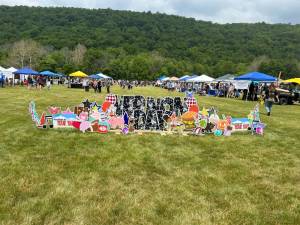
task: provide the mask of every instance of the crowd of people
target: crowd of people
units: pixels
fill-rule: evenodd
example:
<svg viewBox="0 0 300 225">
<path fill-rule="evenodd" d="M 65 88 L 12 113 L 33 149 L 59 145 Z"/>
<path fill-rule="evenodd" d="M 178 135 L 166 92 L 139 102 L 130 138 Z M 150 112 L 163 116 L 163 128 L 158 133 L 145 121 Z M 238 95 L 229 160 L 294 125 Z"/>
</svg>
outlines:
<svg viewBox="0 0 300 225">
<path fill-rule="evenodd" d="M 122 89 L 126 89 L 131 90 L 135 87 L 143 87 L 149 85 L 154 85 L 155 83 L 156 82 L 148 81 L 140 81 L 134 80 L 136 81 L 122 80 L 102 79 L 101 80 L 95 79 L 89 79 L 85 78 L 81 79 L 77 78 L 79 79 L 71 79 L 70 82 L 72 84 L 77 84 L 80 86 L 76 86 L 82 88 L 87 92 L 91 89 L 96 93 L 101 93 L 105 88 L 107 93 L 110 93 L 111 86 L 115 85 L 119 85 Z"/>
<path fill-rule="evenodd" d="M 50 90 L 52 85 L 53 85 L 54 80 L 52 78 L 45 76 L 29 76 L 21 82 L 23 83 L 20 85 L 24 85 L 27 86 L 28 89 L 37 89 L 42 90 L 40 89 L 46 88 L 49 90 Z M 60 85 L 64 84 L 65 80 L 64 78 L 60 78 L 58 79 L 57 80 L 57 84 Z"/>
<path fill-rule="evenodd" d="M 198 83 L 178 82 L 167 82 L 160 85 L 164 88 L 168 89 L 170 91 L 186 92 L 188 90 L 192 90 L 194 93 L 202 95 L 212 95 L 222 97 L 227 97 L 229 98 L 234 97 L 238 97 L 241 95 L 240 94 L 239 90 L 235 89 L 235 87 L 232 83 L 228 82 L 224 83 L 225 82 L 209 83 Z M 160 86 L 158 85 L 156 84 L 156 86 Z"/>
<path fill-rule="evenodd" d="M 8 86 L 10 87 L 16 85 L 25 86 L 29 89 L 38 89 L 40 90 L 44 88 L 50 89 L 53 84 L 54 80 L 51 78 L 44 76 L 28 76 L 23 80 L 16 80 L 14 83 L 12 79 L 9 79 L 2 74 L 0 72 L 0 87 Z M 56 80 L 56 83 L 59 85 L 64 84 L 65 80 L 65 78 L 60 78 Z"/>
<path fill-rule="evenodd" d="M 202 96 L 209 95 L 220 97 L 233 98 L 237 98 L 241 97 L 244 101 L 263 101 L 268 115 L 270 117 L 273 103 L 278 101 L 278 94 L 276 90 L 276 87 L 274 83 L 269 84 L 256 82 L 251 82 L 247 88 L 241 89 L 237 89 L 232 82 L 214 82 L 200 83 L 178 82 L 168 82 L 168 81 L 160 84 L 156 83 L 155 86 L 159 86 L 168 90 L 169 91 L 176 91 L 180 92 L 198 94 Z"/>
<path fill-rule="evenodd" d="M 160 86 L 170 91 L 186 92 L 188 90 L 192 90 L 195 94 L 204 95 L 211 95 L 219 97 L 234 98 L 239 98 L 241 95 L 243 100 L 255 101 L 259 100 L 259 96 L 261 96 L 267 84 L 263 83 L 253 82 L 250 83 L 249 88 L 241 89 L 237 89 L 232 82 L 216 82 L 198 83 L 178 82 L 166 82 L 160 85 Z"/>
<path fill-rule="evenodd" d="M 148 81 L 142 81 L 134 80 L 136 81 L 122 80 L 117 80 L 116 83 L 117 84 L 123 89 L 129 88 L 127 89 L 129 90 L 134 88 L 132 87 L 144 87 L 150 85 L 154 85 L 155 83 L 156 82 Z"/>
<path fill-rule="evenodd" d="M 244 89 L 236 89 L 235 85 L 231 82 L 219 82 L 199 83 L 177 82 L 165 82 L 158 84 L 157 82 L 147 81 L 112 80 L 112 79 L 93 80 L 89 79 L 78 79 L 75 81 L 81 84 L 84 90 L 87 91 L 93 89 L 95 93 L 102 93 L 103 89 L 106 89 L 106 93 L 110 93 L 112 85 L 119 85 L 123 89 L 131 90 L 135 87 L 142 87 L 150 85 L 155 86 L 159 86 L 168 90 L 169 91 L 174 91 L 204 95 L 211 95 L 219 97 L 234 98 L 239 98 L 241 95 L 243 100 L 252 101 L 264 101 L 267 114 L 270 115 L 271 113 L 273 103 L 277 101 L 277 94 L 275 84 L 268 85 L 265 83 L 251 82 L 248 88 Z M 20 83 L 20 85 L 29 87 L 27 89 L 43 89 L 44 87 L 50 90 L 53 83 L 53 79 L 45 76 L 29 76 Z M 57 79 L 56 81 L 58 85 L 75 82 L 74 80 L 69 80 L 62 77 Z M 9 83 L 3 74 L 0 74 L 0 87 L 3 87 L 5 83 Z"/>
</svg>

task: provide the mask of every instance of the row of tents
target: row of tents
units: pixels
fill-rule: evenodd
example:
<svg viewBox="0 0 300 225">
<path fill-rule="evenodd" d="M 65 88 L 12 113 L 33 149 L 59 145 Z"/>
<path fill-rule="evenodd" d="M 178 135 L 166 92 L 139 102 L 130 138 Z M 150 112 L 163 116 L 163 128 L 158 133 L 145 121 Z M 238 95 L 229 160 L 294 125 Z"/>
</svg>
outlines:
<svg viewBox="0 0 300 225">
<path fill-rule="evenodd" d="M 38 72 L 28 67 L 23 67 L 25 68 L 18 69 L 11 67 L 7 69 L 4 69 L 6 68 L 0 66 L 0 73 L 4 73 L 2 74 L 9 79 L 14 79 L 14 75 L 27 75 L 36 76 L 40 75 L 49 77 L 54 78 L 65 77 L 66 75 L 60 73 L 56 73 L 49 71 L 44 71 Z M 70 74 L 69 77 L 80 78 L 100 79 L 112 79 L 112 78 L 108 76 L 101 73 L 90 75 L 90 76 L 81 71 L 77 71 L 75 72 Z"/>
<path fill-rule="evenodd" d="M 222 82 L 245 81 L 269 82 L 274 82 L 278 81 L 278 79 L 270 75 L 258 72 L 251 72 L 240 76 L 236 76 L 229 74 L 220 77 L 215 79 L 211 77 L 204 74 L 200 76 L 196 75 L 185 75 L 179 78 L 173 77 L 162 76 L 157 80 L 162 81 L 169 81 L 178 82 L 176 81 L 185 82 L 197 83 L 206 82 Z M 11 78 L 14 79 L 14 75 L 31 75 L 35 76 L 37 75 L 41 75 L 49 77 L 62 77 L 67 76 L 62 74 L 49 71 L 45 71 L 39 72 L 35 71 L 30 68 L 26 67 L 19 69 L 12 67 L 6 69 L 0 66 L 0 73 L 4 73 L 2 74 L 9 79 Z M 70 74 L 66 77 L 82 78 L 99 79 L 97 80 L 104 79 L 112 79 L 112 78 L 102 73 L 100 73 L 89 75 L 81 71 L 77 71 Z M 283 82 L 296 83 L 300 84 L 300 78 L 292 78 Z"/>
<path fill-rule="evenodd" d="M 162 81 L 173 81 L 188 82 L 195 83 L 200 82 L 198 83 L 205 82 L 228 82 L 241 80 L 242 81 L 248 81 L 269 82 L 276 82 L 278 79 L 270 75 L 258 72 L 252 72 L 240 76 L 236 76 L 229 74 L 223 76 L 216 79 L 213 78 L 204 74 L 200 76 L 196 75 L 185 75 L 179 78 L 175 77 L 171 77 L 171 78 L 165 76 L 161 76 L 158 80 Z"/>
</svg>

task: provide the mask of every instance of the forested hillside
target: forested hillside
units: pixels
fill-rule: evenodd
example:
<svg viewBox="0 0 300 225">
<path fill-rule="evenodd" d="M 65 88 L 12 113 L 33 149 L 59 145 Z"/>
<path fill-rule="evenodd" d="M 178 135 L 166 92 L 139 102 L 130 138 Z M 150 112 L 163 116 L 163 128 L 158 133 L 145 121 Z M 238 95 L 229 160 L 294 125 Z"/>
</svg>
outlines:
<svg viewBox="0 0 300 225">
<path fill-rule="evenodd" d="M 300 72 L 300 25 L 277 24 L 271 25 L 263 23 L 255 24 L 230 24 L 222 25 L 209 22 L 197 21 L 193 19 L 162 14 L 142 13 L 104 9 L 53 8 L 31 7 L 20 6 L 16 7 L 0 6 L 0 66 L 31 66 L 38 70 L 48 69 L 65 73 L 80 69 L 88 73 L 102 71 L 116 78 L 139 79 L 152 79 L 162 73 L 167 75 L 200 74 L 205 73 L 216 77 L 228 73 L 241 73 L 256 70 L 276 75 L 282 70 L 284 78 L 299 76 Z"/>
</svg>

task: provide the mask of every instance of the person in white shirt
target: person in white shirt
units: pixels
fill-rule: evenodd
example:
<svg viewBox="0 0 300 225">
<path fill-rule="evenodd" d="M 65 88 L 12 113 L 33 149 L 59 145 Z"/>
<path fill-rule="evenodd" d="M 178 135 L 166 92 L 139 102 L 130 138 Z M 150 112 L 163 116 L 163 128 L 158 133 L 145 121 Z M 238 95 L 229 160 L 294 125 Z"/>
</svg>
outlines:
<svg viewBox="0 0 300 225">
<path fill-rule="evenodd" d="M 51 88 L 51 82 L 49 77 L 46 82 L 47 89 L 50 90 Z"/>
<path fill-rule="evenodd" d="M 89 85 L 88 87 L 88 83 L 87 79 L 83 79 L 83 81 L 82 85 L 85 91 L 88 92 L 89 90 L 88 89 Z"/>
</svg>

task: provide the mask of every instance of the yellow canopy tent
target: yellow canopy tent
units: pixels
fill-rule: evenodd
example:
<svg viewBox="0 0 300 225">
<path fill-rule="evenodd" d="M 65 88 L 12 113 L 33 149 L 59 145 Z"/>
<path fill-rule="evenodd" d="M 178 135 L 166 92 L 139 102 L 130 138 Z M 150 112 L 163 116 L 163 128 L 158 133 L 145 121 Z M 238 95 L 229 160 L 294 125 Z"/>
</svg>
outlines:
<svg viewBox="0 0 300 225">
<path fill-rule="evenodd" d="M 68 76 L 73 77 L 88 77 L 88 75 L 81 71 L 77 71 L 77 72 L 72 73 Z"/>
<path fill-rule="evenodd" d="M 180 79 L 176 77 L 172 77 L 168 80 L 173 81 L 178 81 Z"/>
<path fill-rule="evenodd" d="M 291 79 L 289 79 L 282 82 L 286 83 L 295 83 L 300 84 L 300 78 L 293 78 Z"/>
</svg>

